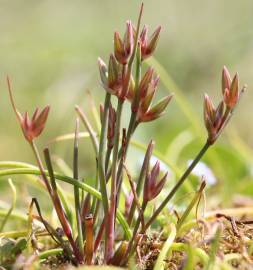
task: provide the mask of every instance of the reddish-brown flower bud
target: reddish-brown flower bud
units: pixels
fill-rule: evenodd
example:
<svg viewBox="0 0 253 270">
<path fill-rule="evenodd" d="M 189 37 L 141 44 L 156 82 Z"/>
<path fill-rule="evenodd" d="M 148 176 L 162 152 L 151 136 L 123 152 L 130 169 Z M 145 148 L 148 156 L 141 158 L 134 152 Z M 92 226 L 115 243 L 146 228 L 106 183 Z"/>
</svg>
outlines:
<svg viewBox="0 0 253 270">
<path fill-rule="evenodd" d="M 228 109 L 233 109 L 237 103 L 239 99 L 239 81 L 238 74 L 236 73 L 232 81 L 229 72 L 225 66 L 224 65 L 222 72 L 222 90 L 224 103 L 225 103 Z"/>
<path fill-rule="evenodd" d="M 108 85 L 107 92 L 108 90 L 111 94 L 118 95 L 122 87 L 122 80 L 120 71 L 119 66 L 114 55 L 111 54 L 110 57 L 109 61 L 108 74 Z"/>
<path fill-rule="evenodd" d="M 152 84 L 150 84 L 148 91 L 145 97 L 141 100 L 140 109 L 143 112 L 141 113 L 145 113 L 149 110 L 154 97 L 157 87 L 156 87 Z"/>
<path fill-rule="evenodd" d="M 22 129 L 24 135 L 27 141 L 31 142 L 41 134 L 44 129 L 48 116 L 50 108 L 51 107 L 47 106 L 41 111 L 37 107 L 33 114 L 32 118 L 30 119 L 27 112 L 25 112 L 23 116 L 16 108 L 12 92 L 11 85 L 9 78 L 7 76 L 7 81 L 8 89 L 12 107 L 16 115 Z"/>
<path fill-rule="evenodd" d="M 224 101 L 228 108 L 232 109 L 233 108 L 234 108 L 237 103 L 239 99 L 239 80 L 237 72 L 236 74 L 233 79 L 233 80 L 229 89 L 227 88 L 225 89 L 224 94 Z"/>
<path fill-rule="evenodd" d="M 135 93 L 135 82 L 132 76 L 131 76 L 129 84 L 128 92 L 127 93 L 126 98 L 131 102 L 133 101 Z"/>
<path fill-rule="evenodd" d="M 149 86 L 152 80 L 154 73 L 154 69 L 151 67 L 150 66 L 142 78 L 139 86 L 140 95 L 140 99 L 141 98 L 145 97 Z"/>
<path fill-rule="evenodd" d="M 171 100 L 173 96 L 174 95 L 171 95 L 167 96 L 161 100 L 155 105 L 150 109 L 145 112 L 144 112 L 140 109 L 138 110 L 137 121 L 142 122 L 147 122 L 152 121 L 162 116 L 167 106 Z M 145 109 L 147 108 L 145 107 L 144 107 Z M 148 98 L 150 98 L 149 96 Z M 148 102 L 150 102 L 149 100 Z"/>
<path fill-rule="evenodd" d="M 148 32 L 147 26 L 145 25 L 140 35 L 141 47 L 141 52 L 142 60 L 144 60 L 152 55 L 155 50 L 159 39 L 161 28 L 160 26 L 156 29 L 149 39 L 147 34 Z"/>
<path fill-rule="evenodd" d="M 132 53 L 133 47 L 133 29 L 131 21 L 127 21 L 126 26 L 126 31 L 124 36 L 124 40 L 122 41 L 118 32 L 115 32 L 114 37 L 114 53 L 116 58 L 118 62 L 124 65 L 127 64 L 129 58 Z"/>
<path fill-rule="evenodd" d="M 222 92 L 224 95 L 225 89 L 230 89 L 231 83 L 231 79 L 228 69 L 227 70 L 226 66 L 224 66 L 222 72 Z"/>
<path fill-rule="evenodd" d="M 216 139 L 219 132 L 221 128 L 223 123 L 222 121 L 224 113 L 224 103 L 222 100 L 219 104 L 215 110 L 215 108 L 210 98 L 205 93 L 204 100 L 204 120 L 206 128 L 208 132 L 208 138 L 209 142 L 213 143 Z"/>
<path fill-rule="evenodd" d="M 47 106 L 41 111 L 37 108 L 34 113 L 32 117 L 32 119 L 30 119 L 27 112 L 25 112 L 20 122 L 23 133 L 26 139 L 30 142 L 31 142 L 41 134 L 44 129 L 47 119 L 50 108 L 51 107 Z"/>
<path fill-rule="evenodd" d="M 124 42 L 125 52 L 127 56 L 128 54 L 128 57 L 132 54 L 134 41 L 133 36 L 133 29 L 131 21 L 127 21 L 126 26 L 127 27 L 126 30 L 124 37 Z"/>
<path fill-rule="evenodd" d="M 162 189 L 164 185 L 167 178 L 167 173 L 159 180 L 158 180 L 160 172 L 160 163 L 158 160 L 155 165 L 153 167 L 151 171 L 146 177 L 144 187 L 143 199 L 145 203 L 152 200 L 158 196 Z"/>
</svg>

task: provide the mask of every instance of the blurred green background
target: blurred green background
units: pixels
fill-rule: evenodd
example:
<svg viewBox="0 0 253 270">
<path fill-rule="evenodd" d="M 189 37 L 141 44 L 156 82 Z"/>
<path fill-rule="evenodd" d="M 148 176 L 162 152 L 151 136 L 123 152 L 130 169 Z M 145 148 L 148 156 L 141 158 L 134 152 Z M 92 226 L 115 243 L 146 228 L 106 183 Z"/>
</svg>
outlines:
<svg viewBox="0 0 253 270">
<path fill-rule="evenodd" d="M 159 24 L 163 27 L 160 42 L 154 57 L 165 69 L 167 73 L 160 85 L 160 95 L 181 91 L 183 100 L 189 102 L 186 106 L 191 113 L 184 114 L 182 106 L 175 99 L 168 108 L 165 116 L 156 122 L 142 125 L 135 136 L 136 140 L 147 143 L 151 137 L 155 139 L 157 148 L 169 160 L 180 168 L 185 168 L 187 160 L 193 158 L 205 139 L 205 132 L 202 119 L 203 93 L 207 92 L 217 102 L 221 97 L 221 71 L 224 63 L 232 73 L 239 72 L 241 85 L 248 84 L 248 90 L 226 132 L 216 146 L 206 155 L 205 160 L 214 172 L 219 182 L 227 184 L 219 186 L 221 190 L 226 190 L 229 196 L 231 189 L 247 194 L 252 194 L 252 171 L 253 157 L 251 148 L 253 144 L 251 115 L 253 94 L 251 90 L 253 83 L 252 69 L 253 65 L 253 35 L 252 20 L 253 0 L 236 1 L 232 0 L 194 0 L 190 1 L 174 0 L 157 0 L 145 2 L 143 22 L 149 25 L 152 32 Z M 39 141 L 40 146 L 45 145 L 51 138 L 74 131 L 75 119 L 74 104 L 80 104 L 93 122 L 86 90 L 91 92 L 97 105 L 104 100 L 104 91 L 99 84 L 97 57 L 102 57 L 106 62 L 113 47 L 113 33 L 116 29 L 122 33 L 125 28 L 125 22 L 128 18 L 135 22 L 141 1 L 124 1 L 108 0 L 42 1 L 20 0 L 12 1 L 0 0 L 0 83 L 1 93 L 0 104 L 0 119 L 1 123 L 0 134 L 0 160 L 16 160 L 34 162 L 31 152 L 21 133 L 8 99 L 5 78 L 7 74 L 11 77 L 17 106 L 22 111 L 27 110 L 31 113 L 36 106 L 51 105 L 50 117 L 45 131 Z M 94 157 L 90 154 L 92 150 L 90 142 L 83 139 L 81 143 L 82 153 L 82 175 L 89 177 L 94 175 Z M 72 151 L 72 141 L 50 144 L 53 153 L 62 157 L 71 165 Z M 127 119 L 128 110 L 125 114 Z"/>
</svg>

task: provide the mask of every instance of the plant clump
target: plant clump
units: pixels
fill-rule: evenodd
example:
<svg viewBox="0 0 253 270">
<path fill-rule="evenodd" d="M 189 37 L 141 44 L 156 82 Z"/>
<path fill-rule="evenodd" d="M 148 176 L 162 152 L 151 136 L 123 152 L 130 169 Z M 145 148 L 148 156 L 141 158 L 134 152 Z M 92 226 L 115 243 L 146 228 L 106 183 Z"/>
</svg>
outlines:
<svg viewBox="0 0 253 270">
<path fill-rule="evenodd" d="M 190 269 L 191 263 L 195 269 L 209 268 L 216 263 L 215 254 L 220 258 L 226 258 L 227 254 L 244 254 L 245 243 L 241 240 L 247 237 L 251 239 L 251 232 L 241 220 L 237 221 L 238 235 L 224 222 L 216 222 L 225 216 L 217 216 L 212 224 L 197 219 L 194 224 L 194 228 L 182 233 L 187 217 L 193 208 L 198 207 L 206 182 L 203 180 L 193 199 L 181 216 L 176 214 L 177 219 L 170 222 L 167 236 L 152 230 L 154 224 L 208 149 L 213 146 L 231 118 L 244 90 L 240 91 L 238 74 L 231 78 L 226 66 L 222 71 L 222 98 L 216 107 L 208 95 L 204 95 L 204 121 L 207 132 L 206 142 L 193 160 L 171 189 L 155 208 L 153 212 L 147 214 L 148 206 L 155 204 L 154 199 L 160 196 L 168 177 L 168 172 L 162 173 L 159 159 L 153 166 L 151 162 L 155 145 L 154 141 L 150 139 L 137 179 L 133 179 L 127 160 L 131 140 L 137 128 L 145 123 L 155 121 L 162 116 L 174 96 L 170 94 L 155 103 L 155 99 L 159 83 L 159 76 L 153 67 L 144 68 L 144 62 L 155 54 L 161 31 L 160 25 L 150 36 L 146 25 L 141 29 L 141 22 L 143 10 L 142 4 L 136 26 L 131 21 L 127 21 L 124 36 L 114 32 L 114 48 L 109 57 L 108 65 L 99 57 L 98 62 L 101 84 L 105 91 L 104 103 L 100 107 L 100 132 L 96 133 L 84 111 L 78 106 L 74 107 L 78 116 L 74 135 L 72 177 L 55 173 L 51 150 L 47 146 L 43 151 L 43 158 L 37 147 L 36 141 L 44 131 L 49 113 L 49 105 L 42 110 L 36 109 L 30 119 L 27 112 L 20 114 L 14 101 L 10 78 L 7 79 L 11 103 L 25 138 L 32 150 L 37 166 L 24 167 L 16 165 L 14 173 L 39 175 L 41 184 L 48 194 L 61 227 L 55 228 L 44 216 L 37 199 L 33 197 L 28 214 L 30 227 L 28 235 L 28 243 L 32 235 L 35 239 L 34 223 L 40 223 L 44 229 L 43 233 L 50 237 L 54 248 L 42 251 L 36 245 L 32 245 L 34 256 L 40 258 L 43 267 L 55 268 L 69 264 L 74 266 L 91 265 L 112 265 L 122 267 L 137 265 L 142 269 Z M 80 119 L 86 128 L 94 148 L 96 168 L 94 175 L 96 179 L 92 185 L 88 185 L 79 174 L 80 137 L 79 126 Z M 58 181 L 59 179 L 74 186 L 74 201 L 71 207 Z M 130 106 L 131 110 L 127 126 L 123 125 L 122 117 L 124 106 Z M 123 192 L 123 183 L 127 183 L 129 195 Z M 240 264 L 237 257 L 230 259 L 233 265 Z M 122 198 L 125 202 L 125 211 L 121 205 Z M 32 210 L 35 206 L 37 214 Z"/>
</svg>

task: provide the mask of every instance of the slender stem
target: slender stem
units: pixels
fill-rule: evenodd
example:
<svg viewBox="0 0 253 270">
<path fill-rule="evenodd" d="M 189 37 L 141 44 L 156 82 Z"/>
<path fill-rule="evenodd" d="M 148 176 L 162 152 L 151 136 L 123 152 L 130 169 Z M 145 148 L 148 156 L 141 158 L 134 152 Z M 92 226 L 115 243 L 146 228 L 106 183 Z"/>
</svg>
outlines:
<svg viewBox="0 0 253 270">
<path fill-rule="evenodd" d="M 82 259 L 77 249 L 76 250 L 76 246 L 72 237 L 71 230 L 70 226 L 67 220 L 60 201 L 58 196 L 56 196 L 57 194 L 57 188 L 56 184 L 54 180 L 54 175 L 53 170 L 49 173 L 52 183 L 54 190 L 51 187 L 48 181 L 39 153 L 35 144 L 33 140 L 30 144 L 34 153 L 36 159 L 39 167 L 40 172 L 45 183 L 47 187 L 49 193 L 51 197 L 56 211 L 64 231 L 69 240 L 70 243 L 73 249 L 73 251 L 76 257 L 79 262 L 82 262 Z M 51 165 L 48 167 L 52 169 Z M 50 165 L 52 164 L 47 164 Z"/>
<path fill-rule="evenodd" d="M 108 198 L 106 186 L 105 172 L 104 169 L 104 154 L 106 138 L 106 132 L 108 117 L 108 112 L 111 96 L 108 92 L 106 95 L 104 105 L 103 120 L 102 118 L 101 130 L 99 146 L 98 161 L 98 168 L 100 184 L 100 188 L 102 196 L 102 200 L 104 211 L 104 215 L 107 219 L 109 205 L 108 204 Z"/>
<path fill-rule="evenodd" d="M 74 189 L 75 208 L 76 216 L 77 227 L 78 235 L 77 237 L 79 250 L 82 256 L 83 256 L 83 240 L 82 227 L 81 214 L 80 199 L 79 188 L 75 186 Z M 79 128 L 79 121 L 77 118 L 76 122 L 75 135 L 74 145 L 73 160 L 73 178 L 78 180 L 79 175 L 78 170 L 78 148 Z"/>
<path fill-rule="evenodd" d="M 46 186 L 50 196 L 51 196 L 52 199 L 52 189 L 50 185 L 46 175 L 45 172 L 40 156 L 37 148 L 35 143 L 34 142 L 33 140 L 30 144 L 34 153 L 39 169 L 41 173 L 42 178 Z"/>
<path fill-rule="evenodd" d="M 150 226 L 155 219 L 161 212 L 167 204 L 172 198 L 187 178 L 191 172 L 209 148 L 212 145 L 207 141 L 205 145 L 203 147 L 190 165 L 185 172 L 178 181 L 164 200 L 156 210 L 148 221 L 145 226 L 146 229 Z"/>
<path fill-rule="evenodd" d="M 140 46 L 138 46 L 136 56 L 136 64 L 135 85 L 135 93 L 132 108 L 135 108 L 139 102 L 140 94 L 139 88 L 141 73 L 142 62 L 141 61 L 141 53 Z M 137 126 L 136 124 L 136 120 L 137 110 L 132 110 L 126 137 L 125 151 L 125 155 L 127 155 L 127 153 L 131 138 Z M 117 175 L 117 190 L 119 194 L 121 189 L 122 181 L 123 168 L 125 157 L 121 156 L 120 162 Z M 122 156 L 122 149 L 120 152 Z M 138 40 L 137 36 L 135 40 Z M 119 198 L 116 200 L 119 201 Z M 136 46 L 137 48 L 137 44 L 136 42 Z M 140 22 L 137 23 L 140 24 Z"/>
<path fill-rule="evenodd" d="M 122 110 L 124 102 L 123 100 L 119 99 L 118 98 L 118 102 L 116 115 L 116 119 L 114 135 L 114 143 L 112 164 L 112 168 L 111 189 L 111 199 L 109 216 L 108 225 L 108 231 L 107 238 L 108 236 L 108 241 L 106 249 L 106 259 L 107 261 L 111 259 L 113 255 L 114 233 L 115 235 L 115 212 L 116 208 L 117 188 L 117 170 L 118 152 L 120 135 L 121 119 Z"/>
<path fill-rule="evenodd" d="M 109 206 L 106 184 L 106 179 L 104 165 L 104 157 L 106 138 L 106 132 L 108 121 L 109 106 L 110 104 L 111 96 L 112 95 L 107 92 L 105 97 L 104 106 L 103 117 L 101 125 L 100 139 L 99 143 L 98 162 L 98 169 L 100 185 L 100 189 L 102 197 L 102 201 L 104 213 L 104 217 L 106 224 L 107 222 Z M 105 237 L 105 248 L 106 250 L 107 241 L 107 237 Z M 99 202 L 96 203 L 99 204 Z"/>
<path fill-rule="evenodd" d="M 48 233 L 57 244 L 61 243 L 62 245 L 63 243 L 63 241 L 62 236 L 59 235 L 47 221 L 43 218 L 39 204 L 36 198 L 32 198 L 32 200 L 29 209 L 29 218 L 31 218 L 31 223 L 35 218 L 35 220 L 39 220 L 44 226 L 46 230 Z M 38 213 L 38 216 L 33 215 L 32 212 L 33 205 L 35 205 L 36 208 Z M 72 252 L 72 251 L 69 254 L 71 258 Z M 31 231 L 30 233 L 32 233 Z"/>
<path fill-rule="evenodd" d="M 93 198 L 92 203 L 90 210 L 90 213 L 94 214 L 93 215 L 93 221 L 95 224 L 96 220 L 96 209 L 98 209 L 100 204 L 99 203 L 96 199 L 97 198 Z M 95 186 L 97 189 L 99 181 L 98 168 L 98 160 L 96 157 L 96 171 Z"/>
<path fill-rule="evenodd" d="M 154 143 L 151 140 L 150 147 L 146 152 L 142 166 L 139 177 L 137 182 L 136 191 L 137 197 L 139 197 L 141 193 L 143 186 L 143 184 L 147 171 L 149 168 L 150 159 L 152 155 L 152 152 Z M 133 202 L 130 209 L 128 219 L 128 224 L 131 226 L 134 215 L 135 210 L 136 208 L 136 204 L 134 200 Z"/>
<path fill-rule="evenodd" d="M 22 118 L 21 114 L 20 114 L 15 105 L 13 94 L 13 93 L 11 85 L 10 79 L 7 75 L 7 82 L 9 95 L 11 103 L 13 109 L 20 124 L 21 124 Z"/>
<path fill-rule="evenodd" d="M 131 176 L 128 170 L 124 164 L 124 168 L 126 172 L 128 178 L 132 193 L 134 197 L 134 199 L 132 203 L 132 204 L 134 203 L 137 208 L 139 212 L 139 215 L 142 226 L 142 229 L 144 229 L 145 223 L 143 211 L 141 205 L 139 201 L 139 197 L 136 191 L 134 183 L 132 180 Z"/>
<path fill-rule="evenodd" d="M 98 143 L 96 135 L 96 133 L 92 127 L 84 112 L 82 111 L 80 107 L 76 105 L 75 108 L 76 111 L 80 117 L 88 132 L 90 136 L 92 143 L 96 156 L 98 156 Z"/>
<path fill-rule="evenodd" d="M 66 214 L 61 202 L 61 201 L 58 195 L 56 182 L 54 173 L 51 161 L 49 150 L 47 147 L 44 151 L 44 154 L 50 179 L 51 180 L 52 190 L 52 201 L 56 212 L 64 232 L 69 241 L 70 244 L 73 250 L 73 252 L 75 256 L 78 261 L 78 263 L 82 264 L 83 262 L 83 256 L 80 252 L 73 238 L 71 227 L 69 222 L 67 218 L 66 219 Z"/>
<path fill-rule="evenodd" d="M 108 147 L 106 152 L 105 165 L 105 175 L 107 175 L 109 165 L 111 153 L 112 152 L 112 148 L 110 147 Z"/>
</svg>

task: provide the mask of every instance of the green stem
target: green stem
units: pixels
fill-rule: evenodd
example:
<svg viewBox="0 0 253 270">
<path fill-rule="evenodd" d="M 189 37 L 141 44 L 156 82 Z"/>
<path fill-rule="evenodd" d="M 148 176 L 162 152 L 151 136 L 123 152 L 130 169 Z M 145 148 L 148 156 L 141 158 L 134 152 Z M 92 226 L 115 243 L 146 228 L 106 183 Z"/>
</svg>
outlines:
<svg viewBox="0 0 253 270">
<path fill-rule="evenodd" d="M 101 126 L 100 139 L 99 143 L 98 162 L 98 170 L 100 185 L 100 189 L 102 196 L 102 201 L 104 213 L 104 218 L 106 223 L 107 223 L 109 207 L 107 191 L 106 184 L 106 178 L 104 165 L 104 161 L 106 137 L 106 132 L 108 121 L 109 106 L 110 104 L 111 96 L 112 95 L 107 92 L 105 98 L 104 104 L 104 108 Z M 107 244 L 107 237 L 105 237 L 105 248 Z M 99 202 L 95 202 L 97 203 L 99 208 Z"/>
<path fill-rule="evenodd" d="M 105 175 L 107 175 L 109 165 L 111 153 L 112 152 L 112 148 L 110 148 L 108 147 L 106 152 L 105 165 Z"/>
<path fill-rule="evenodd" d="M 137 50 L 136 57 L 136 64 L 135 85 L 135 93 L 133 102 L 132 107 L 131 117 L 129 123 L 128 129 L 127 132 L 125 150 L 125 155 L 127 155 L 127 153 L 129 145 L 132 135 L 137 127 L 136 122 L 136 118 L 137 112 L 136 108 L 139 102 L 140 97 L 139 84 L 140 84 L 141 70 L 142 63 L 141 60 L 141 54 L 140 47 L 139 45 Z M 122 183 L 122 178 L 123 168 L 125 157 L 121 156 L 120 162 L 117 175 L 117 191 L 120 192 Z M 119 156 L 123 155 L 122 154 L 122 150 L 121 149 Z"/>
<path fill-rule="evenodd" d="M 122 110 L 124 102 L 123 100 L 119 99 L 118 98 L 118 102 L 116 116 L 116 121 L 114 133 L 114 141 L 112 165 L 111 189 L 111 200 L 109 216 L 108 225 L 108 230 L 106 236 L 108 239 L 106 250 L 106 259 L 109 260 L 112 258 L 113 254 L 114 237 L 115 233 L 115 212 L 116 208 L 117 188 L 117 170 L 118 152 L 120 135 L 121 121 Z"/>
<path fill-rule="evenodd" d="M 34 142 L 33 140 L 30 144 L 34 154 L 36 160 L 40 171 L 41 173 L 41 175 L 45 185 L 46 185 L 48 191 L 50 196 L 52 197 L 50 198 L 53 198 L 53 194 L 52 189 L 50 185 L 46 175 L 45 176 L 45 172 L 39 153 L 35 143 Z"/>
<path fill-rule="evenodd" d="M 57 187 L 54 173 L 51 161 L 49 150 L 47 147 L 44 151 L 44 154 L 50 179 L 51 180 L 52 192 L 52 201 L 59 220 L 61 224 L 63 230 L 73 250 L 75 257 L 78 261 L 78 263 L 82 264 L 83 262 L 83 256 L 79 249 L 78 248 L 74 240 L 70 224 L 66 216 L 66 215 L 65 211 L 63 207 L 57 191 Z M 46 175 L 44 170 L 42 174 Z"/>
<path fill-rule="evenodd" d="M 96 156 L 98 156 L 98 143 L 96 135 L 96 133 L 93 129 L 89 121 L 84 113 L 79 106 L 75 106 L 75 109 L 81 119 L 87 130 L 90 136 L 92 143 Z"/>
<path fill-rule="evenodd" d="M 106 138 L 106 132 L 108 117 L 108 112 L 111 96 L 108 92 L 106 95 L 104 105 L 103 120 L 102 118 L 101 130 L 99 146 L 98 161 L 98 168 L 100 184 L 100 188 L 102 196 L 102 200 L 104 211 L 104 215 L 107 219 L 109 206 L 108 203 L 108 198 L 106 186 L 106 182 L 104 166 L 104 154 Z"/>
<path fill-rule="evenodd" d="M 149 168 L 150 159 L 152 155 L 153 146 L 153 142 L 151 142 L 150 145 L 150 149 L 146 151 L 145 157 L 143 162 L 139 177 L 137 182 L 136 191 L 137 196 L 139 197 L 141 193 L 143 186 L 143 184 L 147 171 Z M 135 209 L 136 209 L 136 205 L 135 201 L 133 201 L 129 212 L 128 220 L 128 224 L 131 226 L 134 215 Z"/>
<path fill-rule="evenodd" d="M 78 232 L 77 238 L 79 250 L 82 256 L 84 255 L 83 246 L 83 240 L 82 227 L 81 214 L 80 199 L 79 188 L 75 186 L 74 187 L 75 209 L 76 215 L 77 230 Z M 78 180 L 79 175 L 78 172 L 78 146 L 79 126 L 79 121 L 77 118 L 76 122 L 75 137 L 74 143 L 73 162 L 73 178 Z"/>
<path fill-rule="evenodd" d="M 164 200 L 156 210 L 151 217 L 147 223 L 145 227 L 146 227 L 146 229 L 151 225 L 156 218 L 161 212 L 172 198 L 187 178 L 191 172 L 209 148 L 211 146 L 209 142 L 207 141 L 206 143 L 195 158 L 185 172 L 178 181 Z"/>
</svg>

